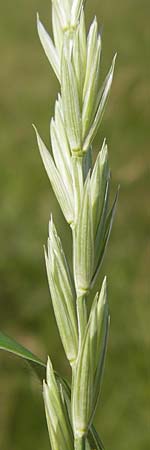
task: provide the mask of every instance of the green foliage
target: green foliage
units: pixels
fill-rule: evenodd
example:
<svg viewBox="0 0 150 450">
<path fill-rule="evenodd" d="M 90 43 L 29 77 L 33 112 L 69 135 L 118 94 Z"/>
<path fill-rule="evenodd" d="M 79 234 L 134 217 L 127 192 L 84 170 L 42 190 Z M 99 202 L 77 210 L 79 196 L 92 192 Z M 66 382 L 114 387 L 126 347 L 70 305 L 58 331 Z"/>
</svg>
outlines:
<svg viewBox="0 0 150 450">
<path fill-rule="evenodd" d="M 25 359 L 29 363 L 40 379 L 42 381 L 45 376 L 45 370 L 46 366 L 40 359 L 27 349 L 24 347 L 19 343 L 5 335 L 4 333 L 0 332 L 0 350 L 6 351 L 11 353 L 21 358 Z"/>
</svg>

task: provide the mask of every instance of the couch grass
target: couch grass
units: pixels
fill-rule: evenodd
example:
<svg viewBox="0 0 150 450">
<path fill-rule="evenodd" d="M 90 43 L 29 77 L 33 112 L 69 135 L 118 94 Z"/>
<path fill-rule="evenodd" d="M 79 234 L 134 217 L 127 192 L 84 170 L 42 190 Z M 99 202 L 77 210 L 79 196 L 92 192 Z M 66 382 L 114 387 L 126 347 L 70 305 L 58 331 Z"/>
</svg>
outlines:
<svg viewBox="0 0 150 450">
<path fill-rule="evenodd" d="M 87 23 L 96 12 L 103 29 L 103 60 L 102 77 L 110 64 L 114 51 L 118 52 L 116 71 L 112 92 L 98 137 L 95 142 L 95 154 L 105 136 L 107 137 L 112 173 L 112 192 L 120 182 L 121 188 L 117 215 L 101 276 L 106 273 L 108 277 L 111 326 L 108 353 L 102 395 L 95 421 L 97 427 L 108 450 L 149 450 L 150 444 L 149 424 L 150 418 L 150 380 L 149 359 L 150 337 L 149 328 L 149 271 L 150 257 L 149 234 L 149 190 L 150 186 L 149 163 L 149 141 L 150 65 L 149 50 L 150 42 L 149 19 L 149 0 L 128 0 L 121 2 L 117 0 L 111 0 L 89 2 L 87 6 Z M 11 3 L 2 1 L 0 19 L 0 46 L 1 58 L 0 81 L 0 211 L 0 328 L 17 339 L 44 358 L 49 352 L 57 369 L 69 376 L 68 369 L 60 343 L 50 303 L 43 254 L 43 245 L 47 239 L 48 219 L 52 211 L 70 258 L 71 249 L 69 232 L 60 212 L 41 163 L 31 122 L 36 124 L 45 140 L 49 145 L 49 123 L 58 89 L 58 85 L 40 46 L 36 32 L 35 15 L 37 9 L 46 25 L 50 26 L 50 0 L 15 0 Z M 0 353 L 0 450 L 46 450 L 49 446 L 42 399 L 38 382 L 25 366 L 17 360 Z"/>
</svg>

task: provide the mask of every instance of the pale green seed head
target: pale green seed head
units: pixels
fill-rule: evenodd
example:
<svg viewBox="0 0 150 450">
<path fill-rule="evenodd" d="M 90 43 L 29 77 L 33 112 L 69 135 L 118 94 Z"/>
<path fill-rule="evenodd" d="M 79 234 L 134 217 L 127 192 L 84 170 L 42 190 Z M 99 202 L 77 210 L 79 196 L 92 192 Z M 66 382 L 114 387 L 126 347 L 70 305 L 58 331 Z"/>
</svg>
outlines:
<svg viewBox="0 0 150 450">
<path fill-rule="evenodd" d="M 49 225 L 48 249 L 45 253 L 46 266 L 52 302 L 59 331 L 66 355 L 73 369 L 73 377 L 71 401 L 72 418 L 66 407 L 66 403 L 62 387 L 56 380 L 50 360 L 47 366 L 47 381 L 44 385 L 43 390 L 46 414 L 52 450 L 73 450 L 73 438 L 70 421 L 72 420 L 74 437 L 78 439 L 86 436 L 91 425 L 100 392 L 107 344 L 109 321 L 107 298 L 106 278 L 103 283 L 100 294 L 96 294 L 88 317 L 86 303 L 98 276 L 111 230 L 117 201 L 117 195 L 110 211 L 109 206 L 110 172 L 108 162 L 108 153 L 105 141 L 92 169 L 92 143 L 99 128 L 110 92 L 113 76 L 116 56 L 101 88 L 100 85 L 101 57 L 101 37 L 98 31 L 97 19 L 95 17 L 86 36 L 86 32 L 83 0 L 52 0 L 52 12 L 53 42 L 37 16 L 37 27 L 40 40 L 50 63 L 60 83 L 60 93 L 55 105 L 55 113 L 50 123 L 50 135 L 52 150 L 52 156 L 37 132 L 37 139 L 40 152 L 45 168 L 62 211 L 73 232 L 73 281 L 61 242 L 52 219 Z"/>
</svg>

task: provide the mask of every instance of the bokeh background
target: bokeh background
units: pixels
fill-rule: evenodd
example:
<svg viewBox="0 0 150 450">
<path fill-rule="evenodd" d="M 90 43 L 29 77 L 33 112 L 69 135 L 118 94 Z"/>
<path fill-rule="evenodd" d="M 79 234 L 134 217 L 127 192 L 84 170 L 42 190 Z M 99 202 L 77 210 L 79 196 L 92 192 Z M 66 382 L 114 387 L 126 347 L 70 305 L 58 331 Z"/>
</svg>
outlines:
<svg viewBox="0 0 150 450">
<path fill-rule="evenodd" d="M 108 450 L 150 450 L 150 328 L 149 283 L 150 249 L 149 238 L 150 218 L 149 214 L 150 180 L 149 166 L 150 94 L 150 30 L 149 23 L 150 7 L 149 0 L 118 0 L 92 1 L 88 0 L 86 9 L 87 25 L 96 12 L 100 25 L 103 25 L 103 41 L 102 78 L 110 64 L 113 54 L 118 51 L 116 71 L 111 95 L 99 133 L 94 145 L 96 154 L 105 136 L 107 137 L 112 175 L 112 193 L 121 184 L 118 210 L 109 246 L 103 267 L 102 276 L 107 273 L 109 282 L 109 299 L 111 314 L 111 329 L 103 389 L 95 423 Z M 0 80 L 0 328 L 45 359 L 49 352 L 56 368 L 69 377 L 69 372 L 56 328 L 50 301 L 43 256 L 43 245 L 47 239 L 48 222 L 51 210 L 69 256 L 71 251 L 69 230 L 63 219 L 40 160 L 33 130 L 30 124 L 35 123 L 44 139 L 49 145 L 49 120 L 52 115 L 58 87 L 55 77 L 43 52 L 37 36 L 35 14 L 39 10 L 41 19 L 50 31 L 51 27 L 50 0 L 14 0 L 10 3 L 6 0 L 0 6 L 0 51 L 1 57 Z M 43 404 L 39 383 L 23 362 L 1 352 L 0 357 L 0 450 L 45 450 L 49 448 L 49 443 L 45 420 Z"/>
</svg>

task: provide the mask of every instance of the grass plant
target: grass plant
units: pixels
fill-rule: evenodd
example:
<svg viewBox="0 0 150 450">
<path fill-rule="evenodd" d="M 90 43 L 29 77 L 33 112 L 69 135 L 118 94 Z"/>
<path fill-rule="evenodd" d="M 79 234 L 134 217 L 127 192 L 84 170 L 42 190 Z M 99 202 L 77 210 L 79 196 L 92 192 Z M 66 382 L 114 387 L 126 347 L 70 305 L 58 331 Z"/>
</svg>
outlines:
<svg viewBox="0 0 150 450">
<path fill-rule="evenodd" d="M 45 260 L 49 286 L 54 312 L 60 336 L 71 371 L 71 384 L 55 371 L 49 357 L 47 366 L 29 351 L 2 333 L 0 335 L 0 348 L 13 353 L 26 359 L 36 371 L 43 384 L 43 394 L 47 423 L 52 450 L 77 450 L 104 449 L 103 445 L 93 425 L 93 421 L 101 390 L 110 321 L 107 294 L 107 281 L 105 276 L 100 289 L 96 291 L 97 283 L 100 287 L 100 271 L 110 235 L 117 203 L 118 191 L 111 207 L 109 202 L 110 186 L 110 173 L 107 144 L 105 139 L 93 164 L 93 141 L 98 131 L 109 95 L 113 77 L 116 56 L 114 56 L 111 66 L 101 86 L 99 82 L 101 65 L 101 37 L 95 16 L 87 34 L 85 22 L 84 5 L 83 0 L 53 0 L 52 7 L 53 42 L 37 15 L 37 28 L 41 43 L 60 84 L 60 91 L 56 100 L 54 116 L 50 122 L 51 154 L 35 128 L 40 153 L 43 163 L 62 212 L 72 232 L 72 267 L 68 263 L 62 243 L 51 215 L 49 226 L 49 234 L 47 246 L 45 250 Z"/>
</svg>

